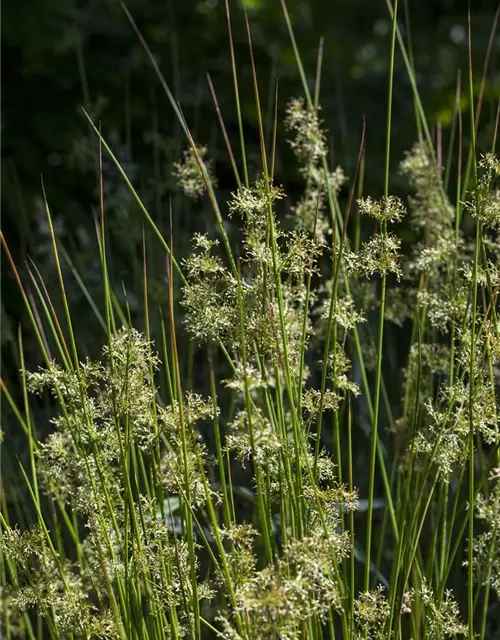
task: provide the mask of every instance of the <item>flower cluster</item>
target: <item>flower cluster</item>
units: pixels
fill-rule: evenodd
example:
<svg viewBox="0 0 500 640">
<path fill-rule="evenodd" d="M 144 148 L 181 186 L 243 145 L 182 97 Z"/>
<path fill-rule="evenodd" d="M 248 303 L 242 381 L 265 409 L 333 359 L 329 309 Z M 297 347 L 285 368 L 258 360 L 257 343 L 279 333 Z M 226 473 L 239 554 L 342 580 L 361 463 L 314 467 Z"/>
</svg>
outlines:
<svg viewBox="0 0 500 640">
<path fill-rule="evenodd" d="M 465 636 L 468 632 L 467 626 L 460 621 L 460 614 L 458 605 L 454 598 L 450 590 L 445 591 L 444 598 L 440 601 L 435 598 L 433 590 L 424 581 L 419 590 L 419 594 L 425 607 L 426 619 L 426 633 L 425 637 L 431 640 L 440 640 L 447 637 Z"/>
<path fill-rule="evenodd" d="M 293 135 L 289 142 L 298 160 L 300 173 L 307 181 L 305 192 L 292 209 L 293 221 L 296 226 L 306 229 L 310 233 L 314 232 L 317 239 L 323 243 L 327 235 L 331 234 L 330 221 L 324 216 L 329 192 L 334 198 L 346 181 L 346 177 L 341 167 L 337 167 L 333 172 L 327 172 L 322 165 L 327 152 L 326 137 L 318 113 L 319 107 L 307 106 L 303 98 L 295 98 L 289 102 L 286 113 L 285 126 Z"/>
<path fill-rule="evenodd" d="M 485 526 L 485 530 L 474 538 L 474 545 L 475 557 L 474 564 L 475 572 L 479 582 L 485 585 L 490 584 L 500 597 L 500 481 L 500 467 L 491 472 L 491 478 L 494 483 L 489 495 L 481 494 L 476 501 L 476 516 Z"/>
<path fill-rule="evenodd" d="M 369 638 L 374 640 L 379 639 L 386 638 L 385 630 L 385 626 L 390 614 L 390 606 L 384 594 L 384 587 L 380 585 L 374 590 L 361 593 L 355 602 L 356 638 Z"/>
<path fill-rule="evenodd" d="M 271 640 L 278 635 L 285 640 L 292 640 L 297 638 L 303 623 L 313 617 L 324 620 L 332 607 L 337 609 L 341 607 L 339 591 L 334 571 L 334 561 L 339 558 L 339 551 L 335 544 L 322 534 L 317 534 L 300 539 L 290 539 L 284 547 L 282 556 L 274 564 L 245 576 L 239 585 L 236 594 L 238 603 L 236 612 L 243 614 L 248 623 L 249 637 Z M 226 616 L 222 620 L 225 636 L 238 639 L 233 621 Z M 248 540 L 237 540 L 238 553 L 247 558 L 249 553 Z M 251 560 L 250 566 L 256 562 Z"/>
<path fill-rule="evenodd" d="M 318 110 L 305 104 L 305 100 L 301 97 L 292 99 L 287 106 L 285 124 L 286 128 L 294 133 L 294 138 L 289 141 L 290 145 L 298 159 L 302 167 L 312 165 L 316 165 L 317 161 L 327 154 L 326 138 L 325 134 L 321 127 L 322 123 L 318 115 Z"/>
<path fill-rule="evenodd" d="M 411 186 L 414 190 L 414 195 L 409 199 L 410 219 L 415 228 L 425 228 L 427 233 L 434 239 L 449 235 L 455 214 L 444 191 L 441 178 L 442 170 L 438 167 L 432 151 L 427 143 L 423 141 L 416 142 L 411 151 L 407 153 L 405 158 L 400 165 L 401 172 L 407 176 Z"/>
<path fill-rule="evenodd" d="M 192 147 L 183 152 L 183 156 L 181 161 L 173 163 L 173 168 L 172 172 L 182 190 L 186 196 L 194 200 L 198 200 L 206 191 L 206 179 L 213 185 L 216 186 L 216 180 L 214 174 L 214 165 L 213 160 L 205 158 L 208 154 L 208 148 L 205 146 L 197 146 L 195 151 Z"/>
<path fill-rule="evenodd" d="M 366 198 L 358 199 L 358 205 L 360 213 L 371 216 L 380 223 L 385 223 L 390 222 L 392 223 L 401 221 L 406 213 L 405 207 L 402 201 L 396 196 L 390 195 L 375 201 L 369 196 Z"/>
</svg>

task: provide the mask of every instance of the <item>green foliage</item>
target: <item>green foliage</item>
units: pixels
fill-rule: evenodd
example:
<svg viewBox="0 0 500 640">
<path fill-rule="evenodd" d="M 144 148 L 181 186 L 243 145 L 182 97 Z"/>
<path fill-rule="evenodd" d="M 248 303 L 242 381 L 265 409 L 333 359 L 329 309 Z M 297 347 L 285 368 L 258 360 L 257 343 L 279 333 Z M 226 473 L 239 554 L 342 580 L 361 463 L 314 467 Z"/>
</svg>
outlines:
<svg viewBox="0 0 500 640">
<path fill-rule="evenodd" d="M 43 205 L 49 281 L 34 267 L 20 274 L 2 234 L 4 246 L 28 320 L 11 344 L 20 379 L 2 378 L 7 467 L 2 488 L 2 633 L 7 638 L 194 638 L 258 639 L 380 638 L 439 640 L 463 636 L 493 638 L 499 591 L 499 416 L 500 324 L 498 318 L 498 160 L 495 154 L 496 128 L 488 150 L 477 161 L 475 130 L 470 147 L 454 132 L 463 112 L 457 99 L 447 155 L 431 136 L 406 47 L 393 14 L 384 176 L 373 190 L 364 182 L 365 136 L 348 178 L 340 166 L 331 171 L 332 144 L 319 110 L 320 63 L 313 98 L 304 75 L 303 97 L 292 99 L 267 122 L 261 111 L 256 70 L 252 59 L 255 116 L 261 156 L 245 141 L 236 65 L 233 71 L 240 147 L 237 151 L 220 118 L 233 172 L 230 188 L 223 187 L 211 146 L 200 146 L 179 110 L 177 126 L 187 134 L 189 145 L 170 150 L 169 182 L 155 181 L 157 215 L 166 189 L 175 182 L 193 206 L 212 213 L 214 222 L 195 225 L 190 246 L 177 237 L 172 215 L 170 233 L 163 234 L 135 187 L 136 165 L 117 140 L 108 143 L 96 127 L 100 211 L 96 226 L 99 276 L 96 289 L 88 288 L 64 246 L 46 201 Z M 397 41 L 412 86 L 418 142 L 401 159 L 397 195 L 389 193 L 393 94 L 401 81 L 394 68 Z M 103 335 L 82 330 L 76 287 L 74 277 Z M 133 278 L 122 285 L 114 256 L 132 255 L 141 242 L 143 258 L 132 263 Z M 274 175 L 281 146 L 281 119 L 292 153 L 280 174 Z M 133 230 L 131 202 L 138 203 L 151 230 Z M 281 4 L 300 74 L 303 69 L 286 3 Z M 26 453 L 17 461 L 10 437 L 17 427 Z M 33 370 L 25 352 L 36 342 L 42 365 Z M 300 178 L 299 194 L 280 175 L 290 171 Z M 450 173 L 458 143 L 462 160 L 452 185 Z M 92 144 L 79 157 L 93 159 Z M 122 234 L 126 249 L 116 242 L 115 231 Z M 196 7 L 208 15 L 208 3 Z"/>
</svg>

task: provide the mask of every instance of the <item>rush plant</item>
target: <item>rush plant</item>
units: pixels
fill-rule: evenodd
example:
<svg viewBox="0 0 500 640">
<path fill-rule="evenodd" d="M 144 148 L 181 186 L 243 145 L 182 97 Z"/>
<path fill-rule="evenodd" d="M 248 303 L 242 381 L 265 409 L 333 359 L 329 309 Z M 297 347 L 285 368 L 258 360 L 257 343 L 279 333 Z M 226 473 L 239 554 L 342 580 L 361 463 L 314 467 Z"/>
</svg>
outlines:
<svg viewBox="0 0 500 640">
<path fill-rule="evenodd" d="M 209 148 L 195 140 L 144 39 L 139 35 L 186 134 L 186 151 L 171 170 L 187 198 L 208 199 L 216 221 L 211 232 L 194 234 L 191 253 L 177 256 L 173 232 L 163 235 L 95 123 L 101 170 L 104 153 L 114 162 L 154 234 L 143 245 L 143 326 L 134 329 L 110 273 L 102 169 L 97 244 L 102 272 L 104 298 L 93 306 L 105 325 L 100 359 L 88 360 L 73 323 L 60 249 L 46 200 L 46 214 L 60 291 L 48 292 L 36 268 L 29 269 L 29 284 L 21 276 L 2 235 L 3 244 L 40 349 L 40 368 L 25 369 L 24 332 L 18 329 L 19 388 L 2 383 L 5 434 L 16 424 L 29 451 L 26 465 L 12 459 L 2 490 L 2 633 L 5 638 L 138 639 L 215 638 L 255 640 L 376 639 L 493 638 L 493 613 L 500 596 L 500 473 L 499 444 L 500 324 L 498 319 L 500 198 L 500 162 L 496 155 L 498 110 L 488 150 L 475 148 L 479 110 L 471 69 L 468 80 L 470 123 L 462 122 L 461 90 L 458 86 L 454 125 L 458 131 L 444 159 L 421 105 L 411 58 L 398 26 L 398 0 L 390 7 L 392 27 L 389 55 L 384 179 L 377 194 L 365 194 L 361 168 L 365 153 L 363 128 L 353 175 L 331 166 L 327 132 L 319 104 L 319 83 L 309 86 L 284 0 L 283 13 L 295 53 L 304 94 L 283 104 L 276 98 L 271 139 L 266 138 L 249 24 L 248 36 L 262 164 L 254 173 L 247 163 L 238 87 L 238 71 L 230 38 L 240 149 L 235 151 L 219 116 L 234 174 L 234 190 L 224 201 L 218 190 Z M 412 88 L 416 117 L 416 143 L 397 164 L 391 153 L 392 94 L 395 55 L 402 56 Z M 166 256 L 166 295 L 161 309 L 158 336 L 151 333 L 149 290 L 150 245 L 157 240 Z M 294 202 L 274 177 L 280 120 L 303 182 L 303 193 Z M 203 393 L 187 383 L 180 332 L 196 345 L 207 369 Z M 405 326 L 404 369 L 396 380 L 387 363 L 387 332 Z M 391 175 L 398 169 L 407 194 L 391 195 Z M 49 409 L 49 426 L 34 419 L 41 401 Z M 449 174 L 456 169 L 456 193 L 449 193 Z M 56 313 L 53 296 L 62 300 L 63 318 Z"/>
</svg>

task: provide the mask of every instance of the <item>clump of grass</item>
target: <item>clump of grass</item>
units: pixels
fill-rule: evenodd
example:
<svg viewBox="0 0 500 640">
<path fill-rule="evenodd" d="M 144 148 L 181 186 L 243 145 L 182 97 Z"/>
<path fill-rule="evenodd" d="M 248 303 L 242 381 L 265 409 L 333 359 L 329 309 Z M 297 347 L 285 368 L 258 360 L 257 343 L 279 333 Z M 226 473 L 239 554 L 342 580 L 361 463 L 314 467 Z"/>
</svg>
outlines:
<svg viewBox="0 0 500 640">
<path fill-rule="evenodd" d="M 490 598 L 498 596 L 498 486 L 500 327 L 497 316 L 499 200 L 497 186 L 500 162 L 490 150 L 476 162 L 474 125 L 469 156 L 474 178 L 463 177 L 459 166 L 456 205 L 450 203 L 423 112 L 417 109 L 420 138 L 399 165 L 411 191 L 407 201 L 389 193 L 392 77 L 399 32 L 394 8 L 389 80 L 385 179 L 381 198 L 364 194 L 358 163 L 352 176 L 329 168 L 326 130 L 305 81 L 303 97 L 290 100 L 283 117 L 305 190 L 295 204 L 273 177 L 275 147 L 264 139 L 256 70 L 251 59 L 262 154 L 262 169 L 249 181 L 245 156 L 243 184 L 227 137 L 237 184 L 227 203 L 220 203 L 208 149 L 196 145 L 178 107 L 174 105 L 191 146 L 172 170 L 188 198 L 209 198 L 218 233 L 195 234 L 191 254 L 175 261 L 173 239 L 163 237 L 98 130 L 99 141 L 115 162 L 167 254 L 168 294 L 155 343 L 150 331 L 147 246 L 144 241 L 143 273 L 145 322 L 142 332 L 132 327 L 117 300 L 109 272 L 102 190 L 98 243 L 104 289 L 101 320 L 106 328 L 100 360 L 84 360 L 75 334 L 48 204 L 46 210 L 65 317 L 59 319 L 41 277 L 32 275 L 38 300 L 28 293 L 5 244 L 44 362 L 37 372 L 25 371 L 22 330 L 18 336 L 21 405 L 2 381 L 3 397 L 26 436 L 29 463 L 19 469 L 31 504 L 14 499 L 11 485 L 2 494 L 2 582 L 3 628 L 6 638 L 199 638 L 211 635 L 228 639 L 407 638 L 486 637 Z M 395 416 L 390 401 L 384 359 L 388 323 L 412 328 Z M 181 314 L 188 335 L 209 359 L 204 396 L 187 387 L 181 366 L 176 314 Z M 350 242 L 350 213 L 354 208 L 366 218 L 370 237 L 360 244 Z M 50 434 L 33 421 L 33 396 L 43 397 L 52 411 Z M 465 562 L 468 585 L 455 596 L 447 586 Z M 237 243 L 229 240 L 222 209 L 241 231 Z M 367 496 L 357 491 L 358 459 L 365 465 Z M 412 243 L 398 235 L 403 220 L 409 220 Z M 213 357 L 222 356 L 227 373 L 217 377 Z M 416 93 L 414 75 L 402 40 L 398 40 Z M 369 314 L 378 314 L 377 339 L 372 339 Z M 283 5 L 299 68 L 303 70 L 286 9 Z M 348 184 L 346 205 L 338 197 Z"/>
</svg>

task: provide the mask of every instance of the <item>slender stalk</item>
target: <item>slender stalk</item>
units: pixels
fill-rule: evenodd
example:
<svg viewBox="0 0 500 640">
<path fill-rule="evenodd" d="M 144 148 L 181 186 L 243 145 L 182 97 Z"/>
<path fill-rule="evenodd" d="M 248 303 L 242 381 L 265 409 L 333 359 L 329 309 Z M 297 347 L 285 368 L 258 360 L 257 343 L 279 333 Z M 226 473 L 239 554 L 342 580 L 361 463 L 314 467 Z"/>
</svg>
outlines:
<svg viewBox="0 0 500 640">
<path fill-rule="evenodd" d="M 364 587 L 367 592 L 370 585 L 370 570 L 371 544 L 373 517 L 373 508 L 376 453 L 377 447 L 380 396 L 382 372 L 383 344 L 386 297 L 387 281 L 386 274 L 383 272 L 381 282 L 380 309 L 378 333 L 376 375 L 373 408 L 373 414 L 369 472 L 368 504 L 367 521 L 366 556 Z M 390 153 L 391 139 L 392 109 L 392 101 L 397 18 L 398 0 L 395 0 L 392 18 L 392 31 L 389 70 L 388 101 L 386 135 L 384 187 L 384 196 L 388 198 L 389 192 Z M 382 223 L 381 234 L 387 234 L 386 223 Z"/>
<path fill-rule="evenodd" d="M 471 342 L 470 351 L 469 386 L 469 502 L 468 507 L 469 511 L 468 544 L 468 618 L 469 640 L 474 640 L 474 539 L 474 508 L 475 500 L 474 487 L 475 477 L 474 468 L 475 464 L 474 447 L 474 427 L 475 423 L 474 408 L 474 392 L 476 372 L 476 322 L 477 306 L 478 284 L 477 280 L 481 238 L 481 222 L 476 218 L 476 232 L 472 280 Z M 469 7 L 468 31 L 469 57 L 469 87 L 471 130 L 471 156 L 473 160 L 473 170 L 476 207 L 479 207 L 477 187 L 477 175 L 475 143 L 475 135 L 476 129 L 475 118 L 472 66 L 471 19 Z"/>
</svg>

